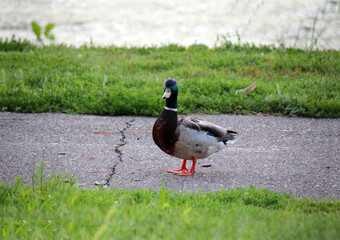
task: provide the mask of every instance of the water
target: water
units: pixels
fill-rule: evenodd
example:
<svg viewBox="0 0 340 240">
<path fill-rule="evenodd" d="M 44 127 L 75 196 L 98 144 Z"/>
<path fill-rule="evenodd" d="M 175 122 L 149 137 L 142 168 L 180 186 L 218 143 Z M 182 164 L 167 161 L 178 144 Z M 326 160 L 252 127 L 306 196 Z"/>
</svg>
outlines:
<svg viewBox="0 0 340 240">
<path fill-rule="evenodd" d="M 40 24 L 55 23 L 56 27 L 53 30 L 57 43 L 64 43 L 76 46 L 91 42 L 95 45 L 105 46 L 109 45 L 126 46 L 160 45 L 174 43 L 186 46 L 196 43 L 201 43 L 211 47 L 216 44 L 217 36 L 227 36 L 232 42 L 237 42 L 239 35 L 241 42 L 260 44 L 282 44 L 302 48 L 309 46 L 317 39 L 316 44 L 319 49 L 340 49 L 340 19 L 339 0 L 256 0 L 195 0 L 173 0 L 169 1 L 151 0 L 140 1 L 136 0 L 39 0 L 0 0 L 0 38 L 10 37 L 14 34 L 18 37 L 35 40 L 31 27 L 31 22 L 36 21 Z"/>
</svg>

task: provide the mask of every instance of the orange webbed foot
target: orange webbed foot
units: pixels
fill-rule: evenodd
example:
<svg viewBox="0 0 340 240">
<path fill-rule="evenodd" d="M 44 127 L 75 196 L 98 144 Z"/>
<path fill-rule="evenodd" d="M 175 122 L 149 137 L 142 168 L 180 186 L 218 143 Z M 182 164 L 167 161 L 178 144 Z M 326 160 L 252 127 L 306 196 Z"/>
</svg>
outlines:
<svg viewBox="0 0 340 240">
<path fill-rule="evenodd" d="M 184 172 L 189 170 L 186 168 L 184 169 L 171 169 L 167 170 L 167 172 L 172 173 L 179 174 L 180 172 Z"/>
<path fill-rule="evenodd" d="M 176 174 L 180 172 L 184 172 L 189 170 L 186 168 L 186 161 L 188 160 L 184 159 L 182 163 L 181 169 L 173 169 L 167 170 L 167 172 L 172 173 L 176 173 Z"/>
<path fill-rule="evenodd" d="M 194 174 L 195 172 L 195 167 L 197 160 L 196 156 L 193 160 L 193 163 L 190 171 L 189 172 L 187 168 L 186 167 L 186 161 L 188 160 L 183 160 L 182 166 L 181 169 L 177 169 L 169 170 L 167 171 L 170 172 L 177 174 L 175 175 L 185 176 L 189 176 Z"/>
<path fill-rule="evenodd" d="M 194 174 L 194 172 L 186 172 L 182 171 L 182 172 L 175 173 L 176 175 L 185 176 L 189 176 Z"/>
</svg>

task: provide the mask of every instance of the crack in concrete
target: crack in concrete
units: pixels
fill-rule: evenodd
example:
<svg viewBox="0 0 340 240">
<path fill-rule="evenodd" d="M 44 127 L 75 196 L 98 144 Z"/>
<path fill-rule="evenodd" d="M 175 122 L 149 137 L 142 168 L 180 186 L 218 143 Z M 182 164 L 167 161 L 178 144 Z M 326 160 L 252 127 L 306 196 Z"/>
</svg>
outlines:
<svg viewBox="0 0 340 240">
<path fill-rule="evenodd" d="M 132 126 L 132 122 L 136 121 L 135 120 L 134 118 L 129 121 L 125 122 L 126 126 L 121 130 L 118 131 L 122 134 L 121 135 L 120 141 L 115 147 L 115 153 L 116 153 L 118 157 L 118 161 L 113 165 L 111 173 L 109 175 L 106 180 L 105 186 L 109 186 L 110 185 L 110 181 L 115 173 L 117 165 L 121 162 L 123 162 L 122 155 L 123 157 L 123 152 L 119 149 L 124 146 L 127 142 L 126 143 L 126 138 L 125 131 Z"/>
</svg>

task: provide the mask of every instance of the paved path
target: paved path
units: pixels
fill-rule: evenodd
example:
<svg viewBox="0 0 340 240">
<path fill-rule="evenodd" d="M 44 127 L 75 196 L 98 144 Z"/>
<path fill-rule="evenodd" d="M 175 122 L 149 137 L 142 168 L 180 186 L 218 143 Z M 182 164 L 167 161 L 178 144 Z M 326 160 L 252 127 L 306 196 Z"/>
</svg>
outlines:
<svg viewBox="0 0 340 240">
<path fill-rule="evenodd" d="M 165 187 L 177 191 L 214 191 L 239 187 L 248 187 L 252 185 L 258 188 L 266 188 L 284 193 L 289 193 L 299 197 L 326 198 L 340 199 L 340 119 L 324 119 L 294 118 L 267 116 L 214 115 L 213 116 L 201 115 L 196 117 L 213 122 L 239 132 L 237 142 L 223 150 L 205 159 L 199 160 L 195 175 L 186 177 L 174 175 L 166 172 L 167 169 L 180 167 L 181 160 L 166 155 L 153 143 L 151 132 L 155 118 L 126 116 L 122 117 L 107 117 L 87 115 L 70 115 L 58 113 L 24 114 L 0 112 L 0 182 L 13 182 L 16 176 L 25 177 L 30 182 L 33 170 L 33 161 L 37 168 L 43 161 L 47 163 L 46 172 L 56 169 L 67 173 L 72 177 L 79 177 L 79 184 L 85 187 L 94 188 L 96 183 L 106 183 L 111 188 L 135 188 L 158 189 L 163 181 Z"/>
</svg>

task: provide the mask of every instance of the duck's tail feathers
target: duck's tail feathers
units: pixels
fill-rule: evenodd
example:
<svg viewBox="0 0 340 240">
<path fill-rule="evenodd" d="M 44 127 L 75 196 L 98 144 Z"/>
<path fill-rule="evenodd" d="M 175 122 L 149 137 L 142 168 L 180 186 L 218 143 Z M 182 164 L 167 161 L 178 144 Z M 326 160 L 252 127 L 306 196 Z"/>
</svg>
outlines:
<svg viewBox="0 0 340 240">
<path fill-rule="evenodd" d="M 219 137 L 216 139 L 220 142 L 223 142 L 225 145 L 228 141 L 229 144 L 233 144 L 235 142 L 235 138 L 237 134 L 237 132 L 229 130 L 227 130 L 227 132 L 223 137 Z"/>
</svg>

